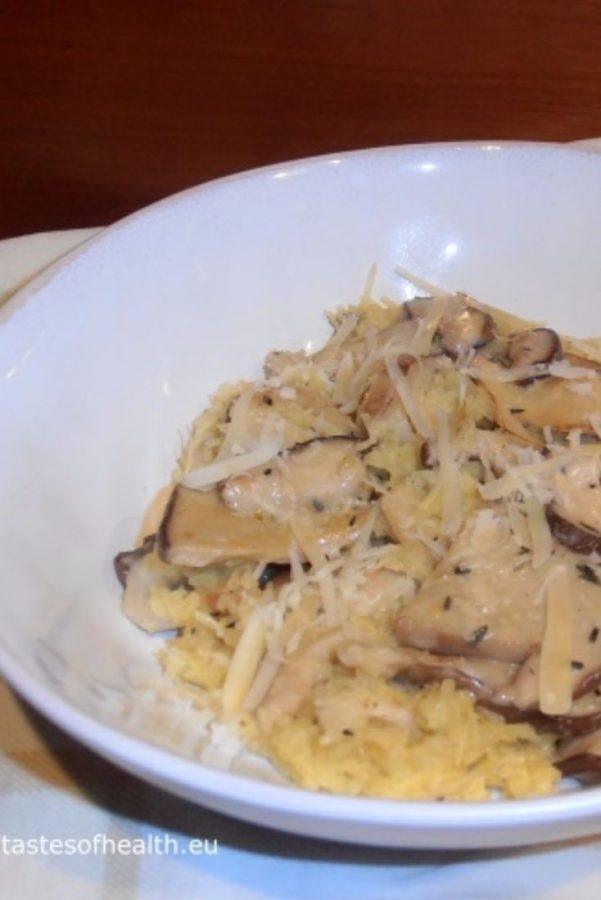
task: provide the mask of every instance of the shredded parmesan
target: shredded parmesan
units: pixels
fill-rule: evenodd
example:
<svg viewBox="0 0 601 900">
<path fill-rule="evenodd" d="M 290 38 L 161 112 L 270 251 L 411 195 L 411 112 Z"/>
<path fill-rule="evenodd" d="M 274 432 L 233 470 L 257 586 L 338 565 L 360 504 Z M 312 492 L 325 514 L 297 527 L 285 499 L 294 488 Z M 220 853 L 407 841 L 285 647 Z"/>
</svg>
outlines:
<svg viewBox="0 0 601 900">
<path fill-rule="evenodd" d="M 265 649 L 265 639 L 267 628 L 267 619 L 264 607 L 257 607 L 251 614 L 247 622 L 233 654 L 222 690 L 222 704 L 225 715 L 237 712 L 249 690 Z"/>
<path fill-rule="evenodd" d="M 370 538 L 379 511 L 377 506 L 374 506 L 368 515 L 364 524 L 361 529 L 357 538 L 353 544 L 350 554 L 350 558 L 354 560 L 363 558 L 369 547 Z"/>
<path fill-rule="evenodd" d="M 552 376 L 564 379 L 598 379 L 599 373 L 594 367 L 576 366 L 566 360 L 554 361 L 548 365 L 548 371 Z"/>
<path fill-rule="evenodd" d="M 343 406 L 346 404 L 351 404 L 357 399 L 352 396 L 351 384 L 355 369 L 352 354 L 347 350 L 343 356 L 337 371 L 333 395 L 334 402 Z"/>
<path fill-rule="evenodd" d="M 291 529 L 299 545 L 312 565 L 317 583 L 322 596 L 325 620 L 331 625 L 336 624 L 339 619 L 336 598 L 336 588 L 327 564 L 329 561 L 324 549 L 316 537 L 309 519 L 293 518 L 290 522 Z"/>
<path fill-rule="evenodd" d="M 385 358 L 385 363 L 388 374 L 392 384 L 395 389 L 412 424 L 418 434 L 427 439 L 433 438 L 433 432 L 430 426 L 427 422 L 412 393 L 409 384 L 407 380 L 398 367 L 396 355 L 388 354 Z"/>
<path fill-rule="evenodd" d="M 553 548 L 552 536 L 548 525 L 543 506 L 535 497 L 529 497 L 524 503 L 526 514 L 528 528 L 531 540 L 532 554 L 532 567 L 539 568 L 547 562 L 551 556 Z"/>
<path fill-rule="evenodd" d="M 574 451 L 566 451 L 539 462 L 512 467 L 506 474 L 495 480 L 479 486 L 479 492 L 483 499 L 491 501 L 501 499 L 518 491 L 526 489 L 537 478 L 550 474 L 573 461 L 575 457 Z"/>
<path fill-rule="evenodd" d="M 522 512 L 523 504 L 518 504 L 510 498 L 506 498 L 505 506 L 507 513 L 510 526 L 514 540 L 518 547 L 524 547 L 530 550 L 532 538 L 525 516 Z"/>
<path fill-rule="evenodd" d="M 242 710 L 250 712 L 257 708 L 266 696 L 275 678 L 283 663 L 283 655 L 281 645 L 281 641 L 274 639 L 272 648 L 271 646 L 260 664 L 255 677 L 242 704 Z"/>
<path fill-rule="evenodd" d="M 564 567 L 558 566 L 550 575 L 545 586 L 546 600 L 546 620 L 541 652 L 539 692 L 540 696 L 539 704 L 541 712 L 550 715 L 563 715 L 569 712 L 572 701 L 572 687 L 573 679 L 570 665 L 572 657 L 572 623 L 571 616 L 572 600 L 568 576 Z"/>
<path fill-rule="evenodd" d="M 325 349 L 321 354 L 321 361 L 328 360 L 335 356 L 338 351 L 356 328 L 358 320 L 357 316 L 353 314 L 347 314 L 342 321 L 335 333 L 327 344 Z"/>
<path fill-rule="evenodd" d="M 594 431 L 597 436 L 601 441 L 601 413 L 590 413 L 585 417 L 590 423 Z"/>
<path fill-rule="evenodd" d="M 291 577 L 293 582 L 300 588 L 304 587 L 307 579 L 302 564 L 302 558 L 296 541 L 292 541 L 289 546 L 288 554 L 291 568 Z"/>
<path fill-rule="evenodd" d="M 371 300 L 376 277 L 377 275 L 377 266 L 375 263 L 370 266 L 361 296 L 361 302 L 365 303 Z"/>
<path fill-rule="evenodd" d="M 147 533 L 160 535 L 132 557 L 127 591 L 141 594 L 137 624 L 150 628 L 146 607 L 177 633 L 159 653 L 167 674 L 221 717 L 210 735 L 228 744 L 229 760 L 238 752 L 234 729 L 305 787 L 384 796 L 441 796 L 475 800 L 471 778 L 478 778 L 478 797 L 512 779 L 508 796 L 536 793 L 540 771 L 552 772 L 539 791 L 553 790 L 554 739 L 564 723 L 538 737 L 526 724 L 510 725 L 482 714 L 464 688 L 510 712 L 534 710 L 553 716 L 586 714 L 600 702 L 589 695 L 572 699 L 573 686 L 601 669 L 601 554 L 580 554 L 579 541 L 588 549 L 601 533 L 601 443 L 601 408 L 600 367 L 563 337 L 558 361 L 510 367 L 515 336 L 528 346 L 530 323 L 439 288 L 399 267 L 413 301 L 403 307 L 371 297 L 377 269 L 371 268 L 360 307 L 339 307 L 329 318 L 334 334 L 321 350 L 274 351 L 265 359 L 264 380 L 225 387 L 195 426 L 175 479 L 174 500 Z M 422 766 L 429 746 L 450 750 L 435 766 Z M 474 766 L 474 748 L 486 747 L 486 765 Z M 390 764 L 387 783 L 378 779 Z"/>
<path fill-rule="evenodd" d="M 418 326 L 415 334 L 411 342 L 411 352 L 416 355 L 425 356 L 430 353 L 433 337 L 447 309 L 449 297 L 445 297 L 432 298 L 430 305 L 431 308 L 427 316 L 418 319 Z"/>
<path fill-rule="evenodd" d="M 222 459 L 227 457 L 234 452 L 233 445 L 238 444 L 244 449 L 249 449 L 246 445 L 248 431 L 249 411 L 255 392 L 252 386 L 246 388 L 233 403 L 229 412 L 230 419 L 227 429 L 224 441 L 217 455 L 217 459 Z"/>
<path fill-rule="evenodd" d="M 402 266 L 398 265 L 395 268 L 395 273 L 411 284 L 428 295 L 434 298 L 439 298 L 445 300 L 454 295 L 447 291 L 419 276 Z"/>
<path fill-rule="evenodd" d="M 460 470 L 452 448 L 450 439 L 448 417 L 444 411 L 439 410 L 437 414 L 438 431 L 437 436 L 437 453 L 439 464 L 439 476 L 443 505 L 442 532 L 447 536 L 453 536 L 457 534 L 462 521 L 462 491 Z"/>
<path fill-rule="evenodd" d="M 181 483 L 186 487 L 194 489 L 205 489 L 232 476 L 249 470 L 262 465 L 273 459 L 281 451 L 281 445 L 274 442 L 269 442 L 252 451 L 227 458 L 223 458 L 207 465 L 190 471 L 184 478 Z"/>
</svg>

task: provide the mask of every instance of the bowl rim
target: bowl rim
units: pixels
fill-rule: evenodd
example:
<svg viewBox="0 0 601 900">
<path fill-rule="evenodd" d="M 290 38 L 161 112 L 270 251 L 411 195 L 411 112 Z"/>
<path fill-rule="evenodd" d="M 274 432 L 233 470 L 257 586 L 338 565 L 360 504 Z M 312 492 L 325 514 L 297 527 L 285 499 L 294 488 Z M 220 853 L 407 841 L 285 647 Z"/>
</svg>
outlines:
<svg viewBox="0 0 601 900">
<path fill-rule="evenodd" d="M 198 786 L 209 797 L 238 801 L 243 793 L 254 808 L 327 821 L 331 817 L 359 825 L 411 827 L 438 832 L 450 829 L 465 831 L 514 828 L 521 822 L 531 828 L 546 823 L 551 815 L 556 824 L 580 821 L 586 816 L 601 813 L 601 787 L 585 788 L 533 799 L 466 802 L 407 801 L 331 794 L 267 782 L 253 777 L 223 770 L 183 756 L 103 723 L 39 682 L 23 668 L 6 645 L 0 639 L 0 671 L 11 687 L 38 711 L 81 743 L 124 768 L 161 781 L 166 773 L 170 784 L 182 789 Z M 76 259 L 88 253 L 97 243 L 109 240 L 121 230 L 185 198 L 300 167 L 316 168 L 335 160 L 355 160 L 365 157 L 408 154 L 417 152 L 490 151 L 506 152 L 532 150 L 600 158 L 598 150 L 552 142 L 496 140 L 415 143 L 340 151 L 299 158 L 245 170 L 189 187 L 142 207 L 96 233 L 60 257 L 7 299 L 0 312 L 0 324 Z"/>
<path fill-rule="evenodd" d="M 444 151 L 481 151 L 510 152 L 518 150 L 550 151 L 573 156 L 592 157 L 601 157 L 601 138 L 576 141 L 569 143 L 561 142 L 501 139 L 484 139 L 396 144 L 385 144 L 372 147 L 341 150 L 300 157 L 241 170 L 189 186 L 151 202 L 104 226 L 99 226 L 97 231 L 47 265 L 32 278 L 8 296 L 5 302 L 0 305 L 0 327 L 10 313 L 24 303 L 28 297 L 36 293 L 61 271 L 100 242 L 111 239 L 114 234 L 155 212 L 182 200 L 235 183 L 240 183 L 260 177 L 268 177 L 286 170 L 296 169 L 301 166 L 314 168 L 328 164 L 335 160 L 345 161 L 359 158 L 439 150 Z"/>
</svg>

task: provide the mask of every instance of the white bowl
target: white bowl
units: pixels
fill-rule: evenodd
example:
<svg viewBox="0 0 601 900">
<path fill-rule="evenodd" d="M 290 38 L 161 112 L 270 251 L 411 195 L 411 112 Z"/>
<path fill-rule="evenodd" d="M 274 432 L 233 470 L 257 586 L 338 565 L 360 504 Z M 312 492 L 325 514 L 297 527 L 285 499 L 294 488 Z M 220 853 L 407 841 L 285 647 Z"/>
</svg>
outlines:
<svg viewBox="0 0 601 900">
<path fill-rule="evenodd" d="M 391 148 L 288 163 L 208 184 L 166 200 L 112 227 L 28 287 L 0 312 L 0 560 L 3 618 L 0 634 L 0 666 L 11 684 L 38 709 L 90 747 L 126 769 L 174 793 L 242 818 L 293 832 L 370 844 L 435 848 L 502 846 L 565 838 L 595 831 L 601 819 L 601 789 L 569 789 L 548 799 L 471 804 L 404 803 L 331 796 L 284 787 L 265 765 L 251 759 L 236 762 L 234 774 L 223 769 L 235 748 L 225 743 L 219 752 L 202 751 L 206 731 L 200 717 L 175 702 L 151 663 L 158 640 L 136 630 L 120 614 L 120 592 L 111 567 L 114 553 L 131 545 L 146 502 L 168 478 L 178 447 L 179 435 L 220 381 L 256 374 L 263 355 L 271 348 L 293 348 L 321 341 L 326 333 L 323 310 L 357 300 L 371 263 L 380 266 L 376 290 L 402 297 L 402 283 L 393 270 L 400 264 L 431 280 L 581 335 L 601 331 L 598 295 L 601 282 L 601 157 L 548 145 L 467 145 Z"/>
</svg>

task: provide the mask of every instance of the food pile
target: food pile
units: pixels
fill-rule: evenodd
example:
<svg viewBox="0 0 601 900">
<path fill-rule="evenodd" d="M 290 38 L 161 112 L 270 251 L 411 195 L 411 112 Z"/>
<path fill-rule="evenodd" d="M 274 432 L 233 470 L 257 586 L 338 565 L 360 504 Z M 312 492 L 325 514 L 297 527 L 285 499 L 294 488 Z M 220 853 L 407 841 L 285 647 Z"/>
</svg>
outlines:
<svg viewBox="0 0 601 900">
<path fill-rule="evenodd" d="M 395 798 L 480 800 L 495 795 L 522 797 L 553 792 L 562 773 L 589 776 L 601 768 L 601 347 L 594 341 L 577 341 L 482 304 L 469 297 L 435 290 L 400 304 L 364 296 L 358 305 L 331 313 L 332 337 L 317 353 L 274 351 L 265 359 L 263 380 L 222 387 L 193 425 L 171 485 L 145 522 L 139 546 L 116 557 L 125 614 L 147 632 L 172 632 L 158 653 L 165 672 L 298 784 L 312 789 Z"/>
</svg>

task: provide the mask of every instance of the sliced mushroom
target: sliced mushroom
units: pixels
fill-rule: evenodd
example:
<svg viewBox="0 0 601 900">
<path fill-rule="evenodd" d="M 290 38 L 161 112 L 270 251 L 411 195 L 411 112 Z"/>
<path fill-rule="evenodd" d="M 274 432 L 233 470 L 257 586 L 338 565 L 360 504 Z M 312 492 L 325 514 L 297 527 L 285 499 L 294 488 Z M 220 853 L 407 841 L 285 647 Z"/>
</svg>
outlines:
<svg viewBox="0 0 601 900">
<path fill-rule="evenodd" d="M 546 505 L 545 514 L 551 532 L 557 541 L 575 553 L 586 555 L 594 553 L 601 553 L 601 534 L 583 524 L 577 524 L 562 516 L 554 503 Z"/>
<path fill-rule="evenodd" d="M 116 573 L 124 589 L 122 601 L 122 608 L 125 615 L 131 622 L 147 632 L 154 633 L 174 629 L 173 622 L 167 617 L 159 615 L 152 609 L 150 601 L 153 588 L 162 587 L 173 590 L 186 584 L 185 575 L 177 568 L 168 564 L 161 560 L 155 550 L 155 536 L 149 536 L 139 548 L 117 554 L 114 562 Z"/>
<path fill-rule="evenodd" d="M 470 691 L 476 699 L 492 701 L 498 691 L 510 683 L 515 676 L 518 667 L 514 664 L 495 660 L 469 658 L 465 656 L 449 655 L 437 655 L 426 651 L 403 647 L 398 650 L 396 658 L 396 670 L 397 678 L 404 678 L 417 685 L 440 682 L 450 678 L 457 686 Z"/>
<path fill-rule="evenodd" d="M 356 450 L 354 441 L 342 437 L 316 440 L 297 445 L 287 453 L 278 457 L 273 463 L 229 478 L 221 488 L 222 501 L 233 511 L 245 515 L 268 514 L 280 519 L 309 512 L 320 512 L 340 510 L 366 501 L 370 493 L 364 464 Z"/>
<path fill-rule="evenodd" d="M 432 443 L 428 441 L 424 441 L 420 448 L 419 459 L 422 468 L 429 469 L 433 469 L 437 462 L 437 458 L 435 449 Z"/>
<path fill-rule="evenodd" d="M 294 536 L 289 523 L 250 515 L 246 516 L 234 513 L 225 505 L 217 491 L 197 491 L 179 485 L 174 491 L 157 535 L 158 554 L 167 562 L 180 566 L 203 567 L 212 563 L 229 560 L 246 560 L 285 563 L 289 562 L 289 549 Z M 334 553 L 357 538 L 367 514 L 367 508 L 360 508 L 349 513 L 317 514 L 307 518 L 307 523 L 324 553 Z"/>
<path fill-rule="evenodd" d="M 558 541 L 573 551 L 588 555 L 601 549 L 601 460 L 595 452 L 582 451 L 553 474 L 550 485 L 555 495 L 547 507 L 546 514 L 552 532 Z"/>
<path fill-rule="evenodd" d="M 577 737 L 560 744 L 558 751 L 558 756 L 556 764 L 564 776 L 601 775 L 601 734 L 597 732 L 582 737 Z"/>
<path fill-rule="evenodd" d="M 566 433 L 575 428 L 587 434 L 594 433 L 590 417 L 601 410 L 601 375 L 596 373 L 596 368 L 583 360 L 582 365 L 591 371 L 591 377 L 586 379 L 589 389 L 585 395 L 573 392 L 574 379 L 558 377 L 530 378 L 526 382 L 506 380 L 507 370 L 497 363 L 478 354 L 472 364 L 479 381 L 494 401 L 496 420 L 500 426 L 523 441 L 536 447 L 545 446 L 539 431 L 548 426 L 555 432 Z"/>
<path fill-rule="evenodd" d="M 465 306 L 454 314 L 444 316 L 439 327 L 440 343 L 443 350 L 447 355 L 454 359 L 465 356 L 470 349 L 478 349 L 489 343 L 494 337 L 494 321 L 489 314 L 475 308 Z"/>
<path fill-rule="evenodd" d="M 289 576 L 290 572 L 290 566 L 287 564 L 272 563 L 268 562 L 262 570 L 257 579 L 257 583 L 260 590 L 265 590 L 268 585 L 273 582 L 277 582 Z"/>
<path fill-rule="evenodd" d="M 577 751 L 579 756 L 586 747 L 591 752 L 591 740 L 596 737 L 597 750 L 601 756 L 601 741 L 598 735 L 594 735 L 601 725 L 601 697 L 588 698 L 583 702 L 575 701 L 571 715 L 554 716 L 542 714 L 534 704 L 525 705 L 504 696 L 519 677 L 521 668 L 511 663 L 501 661 L 446 654 L 436 654 L 404 647 L 399 649 L 394 657 L 397 678 L 405 679 L 415 685 L 434 684 L 449 678 L 459 687 L 470 691 L 479 704 L 503 717 L 507 722 L 527 722 L 540 731 L 545 731 L 572 740 L 565 744 L 559 758 L 572 757 Z"/>
<path fill-rule="evenodd" d="M 558 549 L 540 568 L 533 568 L 512 535 L 511 521 L 500 514 L 491 517 L 481 514 L 473 517 L 459 535 L 432 577 L 424 581 L 414 599 L 403 604 L 394 622 L 394 629 L 400 644 L 436 653 L 492 659 L 521 664 L 542 647 L 545 630 L 545 595 L 540 588 L 561 563 L 569 586 L 574 665 L 570 672 L 570 682 L 575 691 L 582 679 L 601 668 L 601 641 L 591 640 L 590 636 L 601 622 L 601 577 L 582 569 L 582 561 Z M 534 702 L 538 694 L 538 679 L 534 679 Z M 527 696 L 522 689 L 519 696 Z M 387 507 L 382 503 L 385 516 Z"/>
<path fill-rule="evenodd" d="M 560 338 L 554 330 L 547 328 L 535 328 L 516 334 L 510 339 L 507 349 L 507 357 L 511 367 L 520 367 L 552 362 L 552 361 L 560 358 L 562 350 Z"/>
<path fill-rule="evenodd" d="M 601 710 L 587 714 L 551 715 L 546 715 L 536 708 L 522 708 L 513 704 L 500 704 L 484 698 L 482 705 L 501 716 L 508 722 L 526 722 L 538 731 L 551 733 L 563 738 L 576 738 L 590 734 L 601 727 Z"/>
<path fill-rule="evenodd" d="M 564 777 L 598 776 L 601 775 L 601 754 L 589 753 L 576 753 L 560 760 L 555 763 Z"/>
<path fill-rule="evenodd" d="M 343 413 L 326 392 L 299 385 L 295 387 L 265 387 L 252 393 L 242 405 L 240 417 L 236 416 L 237 401 L 230 407 L 233 418 L 228 425 L 227 439 L 230 445 L 237 444 L 250 451 L 259 447 L 267 441 L 274 440 L 287 447 L 318 438 L 341 435 L 354 436 L 359 431 L 351 416 Z M 187 468 L 194 468 L 196 462 L 193 457 Z M 199 464 L 207 463 L 204 459 Z M 233 435 L 229 429 L 234 428 Z"/>
<path fill-rule="evenodd" d="M 424 318 L 430 314 L 432 307 L 432 297 L 416 297 L 406 301 L 402 304 L 403 315 L 409 319 Z"/>
<path fill-rule="evenodd" d="M 129 551 L 124 551 L 117 554 L 114 559 L 114 566 L 117 577 L 122 586 L 125 587 L 132 567 L 140 560 L 153 551 L 157 537 L 153 534 L 146 537 L 141 546 Z"/>
</svg>

